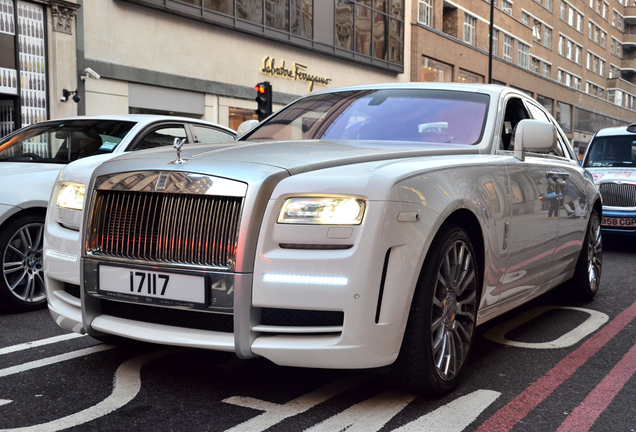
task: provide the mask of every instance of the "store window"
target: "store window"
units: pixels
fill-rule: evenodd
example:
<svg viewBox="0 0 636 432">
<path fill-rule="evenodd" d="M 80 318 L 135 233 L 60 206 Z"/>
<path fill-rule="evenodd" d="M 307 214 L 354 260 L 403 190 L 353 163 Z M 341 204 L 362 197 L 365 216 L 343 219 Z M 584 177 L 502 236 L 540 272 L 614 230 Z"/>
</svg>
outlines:
<svg viewBox="0 0 636 432">
<path fill-rule="evenodd" d="M 420 81 L 425 82 L 452 82 L 452 66 L 423 56 L 422 63 Z"/>
<path fill-rule="evenodd" d="M 241 123 L 248 120 L 258 120 L 258 116 L 256 114 L 254 110 L 250 110 L 237 108 L 229 108 L 229 127 L 234 130 L 237 130 Z"/>
<path fill-rule="evenodd" d="M 464 70 L 460 69 L 458 73 L 458 77 L 457 81 L 459 82 L 470 83 L 484 83 L 484 77 L 481 75 L 477 74 Z"/>
<path fill-rule="evenodd" d="M 45 39 L 46 29 L 44 7 L 39 5 L 21 1 L 7 0 L 0 0 L 0 136 L 4 136 L 12 132 L 17 128 L 40 122 L 48 118 L 48 104 L 46 86 L 46 68 Z M 16 47 L 19 53 L 17 63 L 15 54 Z"/>
</svg>

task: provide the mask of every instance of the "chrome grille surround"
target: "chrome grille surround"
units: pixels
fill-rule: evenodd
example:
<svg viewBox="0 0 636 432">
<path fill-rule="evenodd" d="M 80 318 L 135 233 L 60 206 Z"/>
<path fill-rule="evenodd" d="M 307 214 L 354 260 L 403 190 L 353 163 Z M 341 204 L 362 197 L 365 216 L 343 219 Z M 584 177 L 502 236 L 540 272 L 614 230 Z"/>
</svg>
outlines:
<svg viewBox="0 0 636 432">
<path fill-rule="evenodd" d="M 636 208 L 636 183 L 621 181 L 608 181 L 599 183 L 599 189 L 601 193 L 604 207 L 631 208 Z"/>
<path fill-rule="evenodd" d="M 100 177 L 96 180 L 88 220 L 86 251 L 88 255 L 157 262 L 202 266 L 232 270 L 235 264 L 241 214 L 248 185 L 233 180 L 191 173 L 150 171 L 121 173 Z"/>
</svg>

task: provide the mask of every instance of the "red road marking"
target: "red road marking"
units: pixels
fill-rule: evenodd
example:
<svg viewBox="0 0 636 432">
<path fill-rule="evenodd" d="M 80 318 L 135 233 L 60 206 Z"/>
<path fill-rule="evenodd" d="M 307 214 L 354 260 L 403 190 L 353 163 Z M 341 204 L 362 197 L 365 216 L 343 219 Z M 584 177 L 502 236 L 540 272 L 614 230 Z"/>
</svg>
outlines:
<svg viewBox="0 0 636 432">
<path fill-rule="evenodd" d="M 556 432 L 579 432 L 588 431 L 592 426 L 600 415 L 608 406 L 617 394 L 636 371 L 636 345 L 631 349 L 612 370 L 586 398 L 566 419 Z"/>
<path fill-rule="evenodd" d="M 626 309 L 579 347 L 558 363 L 549 371 L 487 420 L 478 428 L 475 432 L 506 432 L 511 430 L 518 422 L 524 418 L 540 403 L 544 400 L 572 375 L 581 366 L 598 351 L 636 317 L 636 303 Z"/>
</svg>

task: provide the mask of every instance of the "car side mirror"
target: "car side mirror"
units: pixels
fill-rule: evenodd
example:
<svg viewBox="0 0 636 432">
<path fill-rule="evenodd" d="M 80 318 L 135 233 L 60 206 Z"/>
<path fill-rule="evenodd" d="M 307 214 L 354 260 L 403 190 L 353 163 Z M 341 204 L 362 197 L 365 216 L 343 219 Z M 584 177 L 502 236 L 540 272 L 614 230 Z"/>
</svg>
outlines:
<svg viewBox="0 0 636 432">
<path fill-rule="evenodd" d="M 514 156 L 521 161 L 525 161 L 525 151 L 540 153 L 548 153 L 554 150 L 557 144 L 557 132 L 555 126 L 548 122 L 537 120 L 531 120 L 521 120 L 515 127 L 511 141 L 514 145 Z"/>
<path fill-rule="evenodd" d="M 248 132 L 255 127 L 260 123 L 258 120 L 248 120 L 243 122 L 238 126 L 236 139 L 238 139 L 246 133 Z"/>
</svg>

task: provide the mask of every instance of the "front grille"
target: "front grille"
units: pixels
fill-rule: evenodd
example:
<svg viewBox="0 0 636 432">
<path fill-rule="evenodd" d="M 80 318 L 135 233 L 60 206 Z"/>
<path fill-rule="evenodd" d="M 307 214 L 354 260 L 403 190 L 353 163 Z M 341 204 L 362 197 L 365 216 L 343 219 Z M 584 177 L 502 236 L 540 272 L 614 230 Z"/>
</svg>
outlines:
<svg viewBox="0 0 636 432">
<path fill-rule="evenodd" d="M 229 333 L 233 333 L 233 315 L 219 314 L 206 312 L 174 309 L 158 307 L 104 300 L 101 302 L 102 312 L 105 315 L 127 319 L 141 322 L 171 326 L 175 327 Z"/>
<path fill-rule="evenodd" d="M 236 256 L 236 246 L 243 198 L 233 197 L 170 193 L 159 193 L 111 190 L 98 190 L 95 196 L 87 243 L 88 251 L 99 255 L 142 260 L 224 267 L 232 267 Z"/>
<path fill-rule="evenodd" d="M 263 308 L 261 312 L 261 325 L 284 327 L 342 327 L 344 319 L 344 313 L 340 311 L 299 310 L 293 309 Z"/>
<path fill-rule="evenodd" d="M 636 184 L 616 183 L 601 183 L 599 187 L 603 200 L 603 205 L 615 207 L 636 207 Z"/>
</svg>

